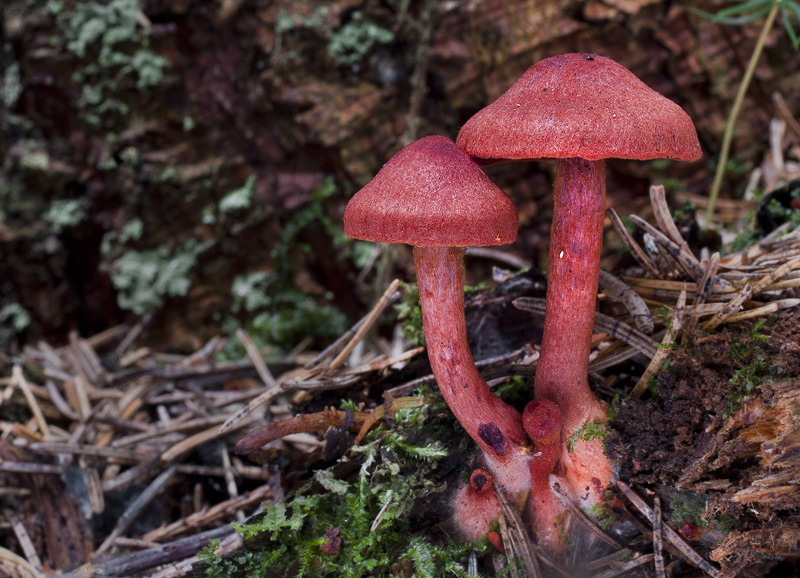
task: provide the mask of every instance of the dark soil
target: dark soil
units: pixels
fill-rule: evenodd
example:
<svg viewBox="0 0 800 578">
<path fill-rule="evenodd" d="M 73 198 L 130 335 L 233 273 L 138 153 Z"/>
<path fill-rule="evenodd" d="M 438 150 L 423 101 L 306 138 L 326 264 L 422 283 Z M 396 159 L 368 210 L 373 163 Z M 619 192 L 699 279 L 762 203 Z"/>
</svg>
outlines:
<svg viewBox="0 0 800 578">
<path fill-rule="evenodd" d="M 661 497 L 667 520 L 681 531 L 694 548 L 705 554 L 745 533 L 779 532 L 800 527 L 800 494 L 797 487 L 797 379 L 800 374 L 800 325 L 794 313 L 785 313 L 763 324 L 744 322 L 729 326 L 711 336 L 694 335 L 672 353 L 669 367 L 657 374 L 650 400 L 630 400 L 617 404 L 618 412 L 611 423 L 613 432 L 608 441 L 608 451 L 619 466 L 619 479 L 648 490 Z M 723 564 L 723 571 L 733 571 L 754 561 L 781 555 L 767 547 L 758 552 L 743 552 Z M 787 568 L 769 576 L 796 576 L 798 568 Z M 778 471 L 784 481 L 771 483 Z"/>
</svg>

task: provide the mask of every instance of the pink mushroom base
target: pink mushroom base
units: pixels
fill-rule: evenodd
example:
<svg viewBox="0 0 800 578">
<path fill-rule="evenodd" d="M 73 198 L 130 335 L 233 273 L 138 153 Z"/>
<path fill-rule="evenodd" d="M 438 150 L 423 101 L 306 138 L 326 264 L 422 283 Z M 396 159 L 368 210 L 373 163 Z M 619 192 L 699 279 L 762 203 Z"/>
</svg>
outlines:
<svg viewBox="0 0 800 578">
<path fill-rule="evenodd" d="M 452 502 L 453 512 L 453 521 L 461 534 L 467 541 L 476 542 L 486 537 L 492 526 L 502 514 L 500 505 L 496 499 L 492 485 L 492 476 L 485 470 L 479 468 L 474 470 L 470 478 L 469 484 L 465 484 L 457 490 Z"/>
<path fill-rule="evenodd" d="M 566 449 L 569 438 L 588 422 L 607 419 L 606 407 L 591 392 L 588 382 L 588 365 L 594 321 L 605 210 L 605 174 L 604 161 L 590 161 L 578 158 L 559 159 L 554 187 L 554 215 L 551 232 L 551 243 L 545 323 L 535 381 L 535 398 L 555 402 L 563 416 L 562 445 L 559 468 L 573 498 L 588 507 L 601 500 L 603 491 L 613 476 L 611 466 L 603 450 L 603 443 L 601 439 L 575 441 L 571 452 Z"/>
</svg>

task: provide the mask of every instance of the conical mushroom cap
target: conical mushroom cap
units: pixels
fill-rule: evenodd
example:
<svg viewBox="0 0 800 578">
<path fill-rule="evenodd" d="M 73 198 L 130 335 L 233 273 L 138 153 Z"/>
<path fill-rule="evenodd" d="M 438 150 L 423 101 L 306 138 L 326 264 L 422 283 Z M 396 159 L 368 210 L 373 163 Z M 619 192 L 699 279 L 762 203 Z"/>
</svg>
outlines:
<svg viewBox="0 0 800 578">
<path fill-rule="evenodd" d="M 428 136 L 410 144 L 391 158 L 370 182 L 350 199 L 344 212 L 344 232 L 350 238 L 389 243 L 403 243 L 419 246 L 484 246 L 510 243 L 517 237 L 518 215 L 513 202 L 483 171 L 472 159 L 449 139 L 439 136 Z"/>
<path fill-rule="evenodd" d="M 697 160 L 702 155 L 694 125 L 683 109 L 650 88 L 623 66 L 608 58 L 589 54 L 565 54 L 543 60 L 529 69 L 497 100 L 474 115 L 462 128 L 457 138 L 457 145 L 477 159 L 498 159 L 511 160 L 578 157 L 590 160 L 609 158 L 639 159 L 664 158 L 689 161 Z"/>
</svg>

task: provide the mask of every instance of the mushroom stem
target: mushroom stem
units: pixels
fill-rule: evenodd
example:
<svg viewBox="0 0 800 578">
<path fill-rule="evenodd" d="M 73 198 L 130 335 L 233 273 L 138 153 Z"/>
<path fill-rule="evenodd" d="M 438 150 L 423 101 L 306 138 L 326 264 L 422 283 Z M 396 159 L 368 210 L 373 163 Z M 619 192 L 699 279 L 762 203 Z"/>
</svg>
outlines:
<svg viewBox="0 0 800 578">
<path fill-rule="evenodd" d="M 559 159 L 554 186 L 554 213 L 551 234 L 546 312 L 540 353 L 535 380 L 536 398 L 552 400 L 562 411 L 564 429 L 566 436 L 590 418 L 590 408 L 598 403 L 588 386 L 588 366 L 597 297 L 605 204 L 605 176 L 604 161 L 589 161 L 579 158 Z"/>
<path fill-rule="evenodd" d="M 535 380 L 535 398 L 553 401 L 561 410 L 563 417 L 562 437 L 566 440 L 588 422 L 606 418 L 605 406 L 592 394 L 588 384 L 588 365 L 594 322 L 605 209 L 605 169 L 603 160 L 589 161 L 578 157 L 558 160 L 554 188 L 554 214 L 552 226 L 546 312 L 540 355 Z M 574 452 L 567 452 L 565 443 L 562 452 L 562 469 L 573 492 L 586 500 L 591 493 L 595 499 L 610 479 L 611 469 L 602 449 L 602 439 L 574 443 Z M 588 485 L 593 491 L 587 493 Z"/>
<path fill-rule="evenodd" d="M 414 255 L 428 356 L 441 393 L 455 416 L 470 436 L 486 453 L 493 463 L 505 464 L 527 449 L 521 414 L 494 395 L 476 368 L 468 343 L 464 313 L 463 260 L 465 249 L 456 247 L 419 246 L 414 248 Z"/>
<path fill-rule="evenodd" d="M 539 544 L 551 554 L 563 554 L 566 545 L 563 534 L 563 521 L 565 509 L 550 487 L 549 479 L 561 455 L 562 414 L 557 405 L 547 400 L 534 400 L 527 404 L 523 413 L 523 424 L 534 445 L 532 457 L 530 462 L 531 490 L 529 504 L 533 529 Z"/>
</svg>

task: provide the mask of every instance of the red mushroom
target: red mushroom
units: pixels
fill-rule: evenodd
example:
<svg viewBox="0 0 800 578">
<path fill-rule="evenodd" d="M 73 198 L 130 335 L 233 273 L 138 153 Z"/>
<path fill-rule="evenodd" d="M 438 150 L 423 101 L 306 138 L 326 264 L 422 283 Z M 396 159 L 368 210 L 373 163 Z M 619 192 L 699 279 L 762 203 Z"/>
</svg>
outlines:
<svg viewBox="0 0 800 578">
<path fill-rule="evenodd" d="M 496 478 L 513 493 L 524 491 L 528 482 L 527 466 L 528 444 L 520 413 L 494 395 L 477 370 L 468 344 L 464 312 L 463 269 L 464 246 L 500 245 L 516 239 L 518 217 L 514 203 L 480 168 L 470 157 L 444 136 L 429 136 L 410 144 L 389 160 L 373 179 L 348 202 L 344 215 L 344 231 L 348 237 L 371 241 L 414 244 L 414 256 L 428 356 L 441 393 L 457 419 L 484 452 Z"/>
<path fill-rule="evenodd" d="M 573 452 L 568 452 L 564 441 L 578 432 L 584 424 L 607 417 L 605 407 L 589 390 L 587 372 L 596 300 L 605 207 L 604 158 L 641 159 L 664 158 L 693 161 L 702 155 L 691 118 L 677 105 L 649 88 L 624 67 L 606 57 L 586 54 L 566 54 L 544 60 L 529 69 L 505 94 L 471 118 L 460 131 L 456 143 L 481 164 L 505 161 L 544 158 L 558 158 L 554 189 L 554 218 L 552 228 L 545 325 L 535 382 L 535 398 L 554 401 L 563 413 L 561 469 L 574 496 L 588 505 L 601 498 L 602 490 L 611 478 L 611 469 L 600 440 L 576 441 Z"/>
</svg>

